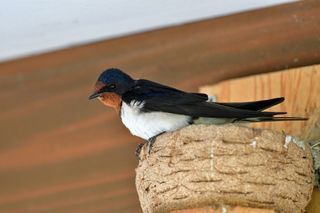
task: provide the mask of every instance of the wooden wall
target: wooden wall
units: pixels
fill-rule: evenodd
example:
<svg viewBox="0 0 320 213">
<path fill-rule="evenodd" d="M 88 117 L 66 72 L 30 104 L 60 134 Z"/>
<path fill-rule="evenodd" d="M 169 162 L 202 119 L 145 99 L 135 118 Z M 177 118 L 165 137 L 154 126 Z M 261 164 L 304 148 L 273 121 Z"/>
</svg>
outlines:
<svg viewBox="0 0 320 213">
<path fill-rule="evenodd" d="M 210 86 L 205 86 L 201 87 L 200 91 L 210 95 L 216 95 L 218 102 L 242 102 L 247 101 L 269 99 L 277 97 L 286 97 L 284 102 L 269 109 L 269 111 L 282 111 L 287 112 L 287 116 L 301 117 L 310 118 L 319 113 L 320 107 L 320 83 L 320 65 L 313 66 L 310 66 L 286 70 L 267 74 L 263 74 L 229 80 Z M 308 121 L 296 121 L 294 122 L 273 122 L 255 123 L 252 127 L 274 129 L 280 131 L 284 131 L 289 134 L 300 136 L 305 132 Z"/>
<path fill-rule="evenodd" d="M 141 212 L 134 186 L 134 169 L 137 163 L 133 153 L 136 145 L 140 140 L 130 135 L 120 122 L 116 114 L 95 101 L 89 102 L 87 98 L 100 71 L 108 67 L 119 67 L 138 78 L 146 78 L 191 91 L 197 91 L 200 85 L 217 82 L 228 78 L 318 63 L 320 62 L 319 22 L 320 6 L 319 1 L 303 1 L 229 16 L 135 35 L 72 48 L 55 52 L 7 62 L 0 65 L 0 212 L 62 212 Z"/>
</svg>

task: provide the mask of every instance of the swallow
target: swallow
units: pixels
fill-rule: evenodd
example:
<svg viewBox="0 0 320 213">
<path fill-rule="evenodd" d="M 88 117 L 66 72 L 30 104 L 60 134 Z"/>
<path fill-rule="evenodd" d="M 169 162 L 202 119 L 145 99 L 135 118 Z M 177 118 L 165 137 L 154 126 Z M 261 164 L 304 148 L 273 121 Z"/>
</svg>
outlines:
<svg viewBox="0 0 320 213">
<path fill-rule="evenodd" d="M 97 98 L 106 106 L 114 108 L 119 115 L 123 123 L 129 130 L 132 134 L 148 141 L 149 149 L 149 153 L 157 136 L 161 135 L 162 133 L 174 131 L 191 124 L 198 124 L 202 123 L 209 124 L 219 124 L 231 122 L 250 122 L 281 121 L 306 120 L 306 118 L 294 117 L 283 117 L 278 115 L 286 114 L 286 112 L 269 112 L 265 110 L 284 101 L 283 97 L 250 102 L 233 102 L 229 103 L 213 102 L 208 101 L 208 94 L 187 92 L 151 81 L 143 79 L 135 79 L 119 69 L 115 68 L 110 68 L 101 73 L 95 85 L 94 92 L 89 96 L 89 100 Z M 136 150 L 137 157 L 143 144 L 140 143 Z"/>
</svg>

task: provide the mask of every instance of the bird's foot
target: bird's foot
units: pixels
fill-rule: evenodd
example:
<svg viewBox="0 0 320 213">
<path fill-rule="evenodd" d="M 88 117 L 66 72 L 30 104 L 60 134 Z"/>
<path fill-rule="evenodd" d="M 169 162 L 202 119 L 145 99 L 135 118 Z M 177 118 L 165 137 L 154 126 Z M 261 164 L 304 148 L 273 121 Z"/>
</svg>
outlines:
<svg viewBox="0 0 320 213">
<path fill-rule="evenodd" d="M 156 138 L 155 136 L 149 139 L 148 140 L 148 153 L 150 154 L 151 153 L 151 149 L 152 149 L 154 142 L 155 144 Z"/>
<path fill-rule="evenodd" d="M 157 137 L 163 134 L 164 133 L 166 132 L 162 132 L 148 139 L 148 153 L 150 154 L 154 143 L 155 143 Z"/>
<path fill-rule="evenodd" d="M 141 143 L 138 145 L 137 146 L 135 150 L 135 153 L 136 157 L 140 160 L 140 156 L 141 150 L 144 144 L 145 143 Z"/>
</svg>

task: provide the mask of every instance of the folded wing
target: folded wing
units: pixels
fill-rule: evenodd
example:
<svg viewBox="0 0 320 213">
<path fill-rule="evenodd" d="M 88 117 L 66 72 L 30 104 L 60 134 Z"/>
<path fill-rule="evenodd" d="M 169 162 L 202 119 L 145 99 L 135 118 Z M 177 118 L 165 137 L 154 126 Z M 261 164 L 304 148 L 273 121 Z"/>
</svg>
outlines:
<svg viewBox="0 0 320 213">
<path fill-rule="evenodd" d="M 276 104 L 280 103 L 285 99 L 279 98 L 254 102 L 236 103 L 223 103 L 207 102 L 208 98 L 207 95 L 199 93 L 188 93 L 147 80 L 138 80 L 135 86 L 129 91 L 122 96 L 124 102 L 129 103 L 132 101 L 139 101 L 144 103 L 142 110 L 146 112 L 154 111 L 158 111 L 179 114 L 189 115 L 196 118 L 201 117 L 228 118 L 233 118 L 236 120 L 243 120 L 249 118 L 262 118 L 266 121 L 270 120 L 273 116 L 286 113 L 284 112 L 263 112 L 261 111 Z M 285 120 L 285 117 L 281 117 L 281 120 Z"/>
</svg>

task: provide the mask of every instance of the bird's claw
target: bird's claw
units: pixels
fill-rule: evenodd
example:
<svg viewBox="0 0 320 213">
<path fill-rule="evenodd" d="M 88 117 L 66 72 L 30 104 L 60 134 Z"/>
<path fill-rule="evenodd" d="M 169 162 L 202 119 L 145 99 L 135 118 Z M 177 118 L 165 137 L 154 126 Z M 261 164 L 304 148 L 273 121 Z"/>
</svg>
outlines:
<svg viewBox="0 0 320 213">
<path fill-rule="evenodd" d="M 162 133 L 159 134 L 148 139 L 148 154 L 150 155 L 154 142 L 155 144 L 156 138 L 160 135 L 164 133 Z M 142 149 L 144 145 L 144 143 L 139 143 L 141 144 L 138 144 L 135 150 L 135 154 L 138 159 L 141 160 L 140 155 Z"/>
<path fill-rule="evenodd" d="M 141 144 L 137 145 L 135 152 L 136 157 L 140 160 L 140 156 L 141 150 L 144 144 L 145 143 L 139 143 Z"/>
<path fill-rule="evenodd" d="M 150 155 L 152 148 L 158 136 L 162 135 L 162 134 L 166 132 L 162 132 L 148 139 L 148 154 Z"/>
<path fill-rule="evenodd" d="M 153 137 L 149 139 L 148 140 L 148 154 L 150 155 L 152 148 L 156 140 L 156 136 Z"/>
</svg>

